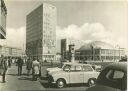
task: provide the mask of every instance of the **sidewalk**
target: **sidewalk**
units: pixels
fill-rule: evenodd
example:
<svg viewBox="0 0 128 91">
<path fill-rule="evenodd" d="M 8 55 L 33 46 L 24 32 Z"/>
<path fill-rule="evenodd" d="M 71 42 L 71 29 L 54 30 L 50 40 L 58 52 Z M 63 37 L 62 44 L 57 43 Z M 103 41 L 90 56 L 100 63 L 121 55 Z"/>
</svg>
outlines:
<svg viewBox="0 0 128 91">
<path fill-rule="evenodd" d="M 1 75 L 0 78 L 0 91 L 10 91 L 25 90 L 42 90 L 46 88 L 43 88 L 43 87 L 40 83 L 39 81 L 32 81 L 31 76 L 27 77 L 29 76 L 26 76 L 26 74 L 25 65 L 23 68 L 23 75 L 21 76 L 17 76 L 17 66 L 11 66 L 13 67 L 9 68 L 6 76 L 6 83 L 1 83 Z"/>
</svg>

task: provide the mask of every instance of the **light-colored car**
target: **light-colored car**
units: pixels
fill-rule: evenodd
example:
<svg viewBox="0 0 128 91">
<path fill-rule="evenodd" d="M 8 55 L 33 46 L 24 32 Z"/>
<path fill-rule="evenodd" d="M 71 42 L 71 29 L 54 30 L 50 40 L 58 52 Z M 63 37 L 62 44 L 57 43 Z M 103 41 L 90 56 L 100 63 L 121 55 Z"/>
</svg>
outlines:
<svg viewBox="0 0 128 91">
<path fill-rule="evenodd" d="M 65 86 L 66 84 L 79 83 L 88 83 L 89 87 L 90 86 L 94 85 L 97 78 L 99 74 L 99 72 L 96 72 L 92 67 L 90 64 L 86 64 L 74 63 L 65 63 L 61 70 L 53 71 L 49 73 L 48 74 L 48 82 L 50 83 L 54 83 L 58 86 L 57 87 L 61 88 Z"/>
<path fill-rule="evenodd" d="M 127 62 L 118 62 L 120 63 L 115 63 L 111 64 L 104 68 L 97 79 L 96 85 L 92 87 L 88 88 L 88 90 L 86 91 L 127 91 Z"/>
</svg>

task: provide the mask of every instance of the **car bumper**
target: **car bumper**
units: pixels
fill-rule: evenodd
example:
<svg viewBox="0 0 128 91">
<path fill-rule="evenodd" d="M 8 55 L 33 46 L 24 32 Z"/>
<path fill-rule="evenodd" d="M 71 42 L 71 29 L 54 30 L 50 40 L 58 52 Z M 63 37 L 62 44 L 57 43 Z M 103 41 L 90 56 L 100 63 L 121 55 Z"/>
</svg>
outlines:
<svg viewBox="0 0 128 91">
<path fill-rule="evenodd" d="M 48 83 L 56 83 L 51 75 L 48 75 L 47 77 Z"/>
</svg>

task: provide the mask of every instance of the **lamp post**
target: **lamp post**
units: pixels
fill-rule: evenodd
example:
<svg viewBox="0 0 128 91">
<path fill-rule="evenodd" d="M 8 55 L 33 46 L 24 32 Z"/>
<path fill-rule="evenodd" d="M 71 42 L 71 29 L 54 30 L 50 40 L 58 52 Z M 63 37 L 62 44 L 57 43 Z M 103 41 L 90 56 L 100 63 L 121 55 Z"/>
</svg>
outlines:
<svg viewBox="0 0 128 91">
<path fill-rule="evenodd" d="M 92 61 L 94 61 L 94 50 L 93 45 L 91 45 L 92 53 Z"/>
</svg>

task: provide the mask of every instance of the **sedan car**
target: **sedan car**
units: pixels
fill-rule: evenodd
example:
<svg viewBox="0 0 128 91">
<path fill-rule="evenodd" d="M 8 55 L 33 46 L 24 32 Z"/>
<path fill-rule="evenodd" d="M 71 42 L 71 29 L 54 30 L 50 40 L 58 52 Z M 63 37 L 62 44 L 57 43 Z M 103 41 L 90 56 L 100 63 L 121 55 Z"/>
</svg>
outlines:
<svg viewBox="0 0 128 91">
<path fill-rule="evenodd" d="M 48 75 L 48 82 L 51 83 L 55 83 L 57 87 L 61 88 L 65 86 L 66 84 L 81 83 L 88 83 L 89 87 L 90 86 L 94 85 L 97 78 L 99 74 L 99 72 L 97 72 L 93 69 L 91 65 L 87 64 L 73 63 L 68 63 L 64 65 L 62 70 L 54 71 L 50 72 Z"/>
<path fill-rule="evenodd" d="M 109 65 L 103 69 L 99 76 L 97 80 L 96 85 L 88 89 L 87 91 L 127 91 L 127 63 L 114 63 L 110 65 Z"/>
</svg>

